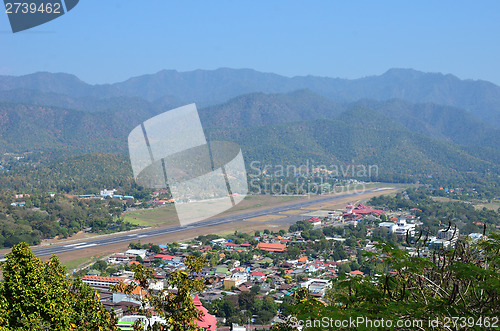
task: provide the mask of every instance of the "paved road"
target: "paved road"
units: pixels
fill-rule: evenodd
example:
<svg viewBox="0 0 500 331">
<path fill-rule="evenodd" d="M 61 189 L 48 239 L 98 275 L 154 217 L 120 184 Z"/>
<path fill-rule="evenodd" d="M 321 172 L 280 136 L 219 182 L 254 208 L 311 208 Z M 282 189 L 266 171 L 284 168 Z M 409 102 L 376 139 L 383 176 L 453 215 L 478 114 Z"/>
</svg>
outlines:
<svg viewBox="0 0 500 331">
<path fill-rule="evenodd" d="M 146 230 L 131 234 L 130 233 L 97 239 L 93 239 L 81 242 L 64 245 L 54 246 L 49 246 L 38 248 L 33 248 L 33 251 L 36 256 L 44 256 L 83 249 L 93 247 L 103 246 L 123 242 L 127 242 L 155 236 L 163 235 L 208 226 L 217 225 L 232 222 L 240 222 L 246 219 L 278 213 L 285 211 L 298 209 L 312 205 L 342 198 L 380 191 L 380 189 L 374 189 L 362 192 L 340 195 L 308 200 L 290 204 L 283 206 L 273 207 L 263 210 L 244 213 L 237 215 L 217 218 L 195 223 L 185 226 L 175 226 L 171 227 Z M 4 259 L 4 255 L 0 255 L 0 259 Z"/>
</svg>

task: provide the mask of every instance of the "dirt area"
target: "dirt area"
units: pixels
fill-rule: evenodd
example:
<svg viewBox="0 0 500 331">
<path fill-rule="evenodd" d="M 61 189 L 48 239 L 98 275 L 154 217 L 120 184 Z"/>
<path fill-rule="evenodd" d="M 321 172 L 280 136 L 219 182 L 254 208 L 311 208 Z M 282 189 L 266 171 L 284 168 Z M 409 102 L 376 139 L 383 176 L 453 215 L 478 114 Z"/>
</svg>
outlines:
<svg viewBox="0 0 500 331">
<path fill-rule="evenodd" d="M 298 210 L 290 210 L 281 212 L 281 214 L 292 215 L 296 215 L 305 213 L 304 212 L 304 210 L 300 209 Z"/>
<path fill-rule="evenodd" d="M 265 216 L 261 216 L 247 219 L 247 221 L 260 222 L 264 222 L 269 221 L 286 217 L 287 216 L 281 215 L 263 215 Z"/>
<path fill-rule="evenodd" d="M 178 225 L 179 223 L 175 209 L 176 208 L 172 205 L 152 209 L 127 212 L 124 215 L 124 219 L 134 224 L 148 226 L 161 227 L 165 226 Z M 288 204 L 304 198 L 303 196 L 274 196 L 252 195 L 247 197 L 232 208 L 220 214 L 213 217 L 214 218 L 229 216 L 239 214 L 244 211 L 253 210 L 257 210 L 267 208 L 271 206 L 278 206 Z"/>
<path fill-rule="evenodd" d="M 316 204 L 309 206 L 305 208 L 306 212 L 310 210 L 312 211 L 317 210 L 334 210 L 345 209 L 346 204 L 350 203 L 355 204 L 362 202 L 363 203 L 370 199 L 372 197 L 382 195 L 391 194 L 395 193 L 399 191 L 399 189 L 389 189 L 370 193 L 361 194 L 357 196 L 353 197 L 348 197 L 330 201 Z"/>
<path fill-rule="evenodd" d="M 432 197 L 432 200 L 439 202 L 445 202 L 443 203 L 450 202 L 461 202 L 461 200 L 448 198 L 449 197 Z"/>
<path fill-rule="evenodd" d="M 475 209 L 478 210 L 485 208 L 496 211 L 500 208 L 500 201 L 496 200 L 498 201 L 493 200 L 492 202 L 482 202 L 478 200 L 472 200 L 472 204 L 473 204 Z M 446 203 L 447 202 L 458 202 L 467 203 L 465 202 L 467 201 L 463 200 L 454 199 L 446 197 L 431 197 L 434 201 Z"/>
<path fill-rule="evenodd" d="M 475 209 L 479 210 L 483 208 L 486 208 L 491 210 L 498 211 L 500 208 L 500 202 L 494 202 L 490 203 L 486 203 L 476 204 L 474 205 Z"/>
</svg>

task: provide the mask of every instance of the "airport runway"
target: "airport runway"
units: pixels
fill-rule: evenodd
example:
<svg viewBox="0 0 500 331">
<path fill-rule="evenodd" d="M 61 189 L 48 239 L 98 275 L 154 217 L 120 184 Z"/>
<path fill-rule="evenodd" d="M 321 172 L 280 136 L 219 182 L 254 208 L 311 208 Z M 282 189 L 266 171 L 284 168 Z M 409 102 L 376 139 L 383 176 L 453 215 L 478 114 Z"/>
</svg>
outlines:
<svg viewBox="0 0 500 331">
<path fill-rule="evenodd" d="M 40 248 L 33 247 L 32 250 L 36 256 L 56 255 L 60 253 L 84 249 L 92 247 L 98 247 L 123 242 L 136 241 L 140 239 L 156 236 L 198 228 L 232 222 L 240 222 L 247 219 L 272 214 L 276 214 L 285 211 L 303 208 L 311 205 L 348 197 L 380 191 L 380 188 L 351 194 L 328 196 L 328 197 L 312 199 L 300 202 L 289 204 L 285 206 L 272 207 L 264 210 L 243 213 L 238 215 L 216 218 L 211 219 L 183 226 L 176 226 L 165 228 L 158 228 L 146 230 L 131 234 L 128 232 L 121 235 L 117 235 L 104 238 L 98 238 L 70 244 L 64 245 L 40 247 Z M 0 255 L 0 260 L 4 259 L 4 255 Z"/>
</svg>

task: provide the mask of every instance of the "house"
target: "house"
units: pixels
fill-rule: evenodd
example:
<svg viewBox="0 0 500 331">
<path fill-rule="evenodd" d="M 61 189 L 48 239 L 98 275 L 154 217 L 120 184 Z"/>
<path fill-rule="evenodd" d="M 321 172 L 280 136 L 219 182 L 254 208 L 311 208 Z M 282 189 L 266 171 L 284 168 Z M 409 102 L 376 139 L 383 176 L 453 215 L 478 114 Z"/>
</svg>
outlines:
<svg viewBox="0 0 500 331">
<path fill-rule="evenodd" d="M 123 293 L 123 292 L 119 290 L 113 293 L 113 301 L 114 303 L 123 302 L 129 302 L 139 304 L 141 304 L 141 299 L 145 297 L 146 292 L 140 286 L 136 286 L 133 291 L 129 294 Z"/>
<path fill-rule="evenodd" d="M 219 292 L 203 292 L 205 293 L 201 293 L 200 296 L 203 300 L 209 303 L 213 302 L 212 301 L 224 298 L 224 296 Z"/>
<path fill-rule="evenodd" d="M 220 276 L 225 277 L 229 272 L 228 268 L 226 267 L 217 267 L 215 271 L 215 275 L 218 276 Z"/>
<path fill-rule="evenodd" d="M 97 290 L 110 290 L 112 286 L 116 285 L 119 283 L 125 282 L 128 280 L 127 279 L 116 277 L 106 277 L 96 276 L 86 275 L 82 277 L 82 282 L 88 285 Z"/>
<path fill-rule="evenodd" d="M 230 289 L 233 287 L 238 287 L 243 284 L 246 280 L 245 279 L 235 278 L 225 278 L 223 282 L 223 287 L 226 289 Z"/>
<path fill-rule="evenodd" d="M 256 249 L 260 249 L 265 251 L 274 252 L 282 252 L 286 251 L 286 245 L 284 244 L 270 243 L 266 243 L 260 242 L 256 247 Z"/>
<path fill-rule="evenodd" d="M 110 264 L 116 264 L 120 263 L 127 262 L 131 261 L 133 258 L 134 257 L 130 255 L 120 254 L 113 254 L 107 258 L 107 263 Z"/>
<path fill-rule="evenodd" d="M 114 189 L 109 190 L 107 189 L 102 189 L 104 190 L 100 190 L 100 196 L 103 197 L 113 197 L 114 193 L 118 190 Z"/>
<path fill-rule="evenodd" d="M 296 260 L 301 263 L 307 263 L 308 259 L 307 257 L 303 256 L 301 257 L 298 258 L 300 259 Z"/>
<path fill-rule="evenodd" d="M 143 260 L 146 256 L 147 250 L 143 249 L 130 249 L 126 251 L 125 254 L 129 256 L 133 256 L 137 257 L 138 256 L 142 258 Z"/>
<path fill-rule="evenodd" d="M 350 274 L 352 276 L 362 276 L 365 274 L 362 271 L 358 270 L 353 270 L 355 271 L 351 271 Z"/>
<path fill-rule="evenodd" d="M 250 274 L 250 278 L 253 280 L 260 280 L 265 279 L 265 274 L 262 272 L 258 271 L 254 271 Z"/>
<path fill-rule="evenodd" d="M 360 203 L 355 207 L 351 204 L 346 205 L 346 210 L 343 214 L 342 216 L 344 220 L 352 220 L 362 218 L 365 216 L 370 215 L 379 216 L 386 213 L 383 212 L 385 211 L 373 209 L 364 205 Z"/>
<path fill-rule="evenodd" d="M 193 302 L 197 310 L 201 311 L 201 315 L 199 318 L 196 322 L 197 326 L 201 328 L 204 331 L 215 331 L 217 327 L 217 323 L 216 318 L 214 315 L 209 314 L 208 310 L 204 307 L 202 305 L 197 295 L 193 298 Z"/>
<path fill-rule="evenodd" d="M 475 242 L 483 238 L 483 235 L 479 233 L 472 233 L 468 235 L 470 236 L 468 237 L 473 241 L 471 242 Z"/>
<path fill-rule="evenodd" d="M 210 241 L 211 244 L 214 245 L 218 245 L 222 246 L 226 244 L 227 242 L 227 240 L 223 238 L 218 238 L 220 239 L 215 239 Z"/>
<path fill-rule="evenodd" d="M 174 257 L 174 256 L 166 254 L 158 254 L 152 257 L 156 259 L 161 259 L 163 261 L 171 261 Z"/>
<path fill-rule="evenodd" d="M 413 237 L 415 233 L 416 224 L 412 223 L 407 223 L 405 218 L 400 218 L 396 223 L 396 227 L 394 231 L 395 234 L 401 236 L 405 236 L 408 234 Z"/>
<path fill-rule="evenodd" d="M 315 228 L 321 226 L 322 220 L 322 219 L 317 217 L 313 217 L 307 220 L 307 221 L 311 223 Z"/>
<path fill-rule="evenodd" d="M 319 294 L 320 296 L 324 295 L 327 289 L 331 287 L 331 283 L 329 280 L 319 279 L 311 279 L 307 281 L 300 284 L 300 287 L 305 288 L 307 288 L 311 294 Z"/>
<path fill-rule="evenodd" d="M 396 224 L 393 222 L 382 222 L 380 223 L 379 223 L 378 227 L 381 228 L 385 229 L 387 232 L 388 233 L 394 233 L 396 228 Z"/>
<path fill-rule="evenodd" d="M 445 240 L 451 243 L 451 244 L 454 248 L 456 242 L 457 242 L 459 234 L 459 229 L 455 227 L 456 228 L 442 229 L 438 230 L 437 237 L 439 239 L 444 241 Z"/>
<path fill-rule="evenodd" d="M 391 220 L 396 220 L 396 222 L 382 222 L 378 224 L 379 228 L 385 228 L 388 233 L 394 233 L 397 235 L 402 236 L 406 236 L 407 233 L 412 236 L 415 234 L 416 223 L 407 223 L 405 218 L 398 218 L 400 219 L 391 218 Z"/>
</svg>

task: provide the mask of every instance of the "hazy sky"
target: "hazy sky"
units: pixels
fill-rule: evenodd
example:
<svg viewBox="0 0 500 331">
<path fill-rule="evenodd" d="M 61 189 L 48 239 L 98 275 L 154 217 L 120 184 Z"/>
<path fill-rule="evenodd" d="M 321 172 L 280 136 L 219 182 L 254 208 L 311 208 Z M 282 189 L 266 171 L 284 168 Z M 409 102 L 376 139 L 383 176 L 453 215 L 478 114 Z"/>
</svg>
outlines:
<svg viewBox="0 0 500 331">
<path fill-rule="evenodd" d="M 247 68 L 289 76 L 306 75 L 352 78 L 381 74 L 390 68 L 413 68 L 421 71 L 451 73 L 461 78 L 484 79 L 500 85 L 500 1 L 350 1 L 320 1 L 234 0 L 230 1 L 110 0 L 82 0 L 73 10 L 58 19 L 25 32 L 12 34 L 4 9 L 0 14 L 0 74 L 18 75 L 41 71 L 73 73 L 88 83 L 110 83 L 124 80 L 130 77 L 167 69 L 186 71 L 197 69 L 215 69 L 220 67 Z"/>
</svg>

